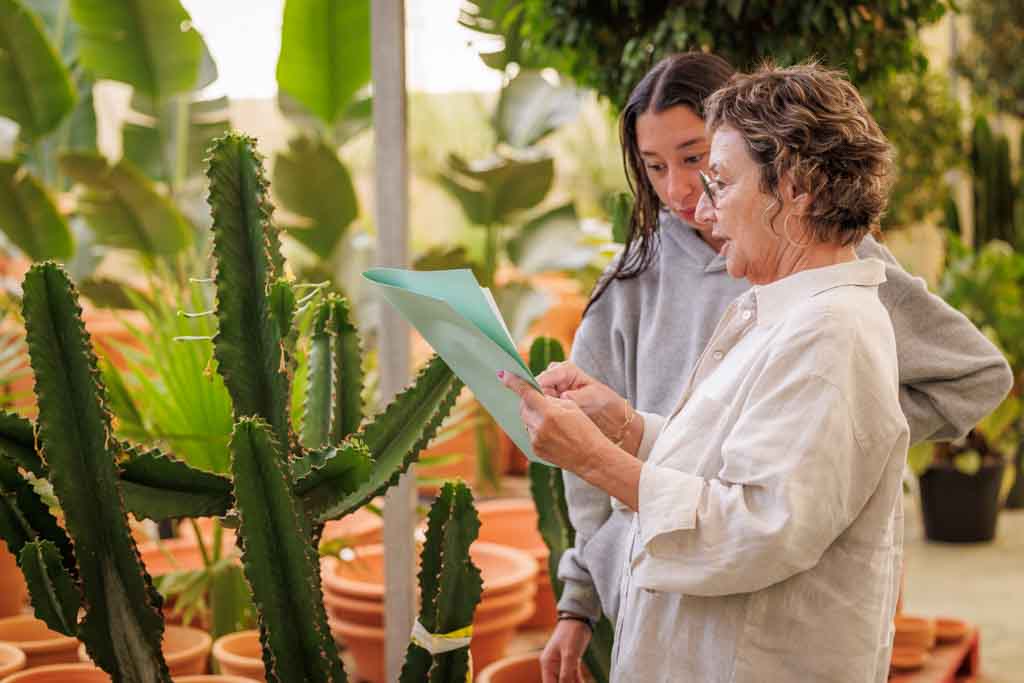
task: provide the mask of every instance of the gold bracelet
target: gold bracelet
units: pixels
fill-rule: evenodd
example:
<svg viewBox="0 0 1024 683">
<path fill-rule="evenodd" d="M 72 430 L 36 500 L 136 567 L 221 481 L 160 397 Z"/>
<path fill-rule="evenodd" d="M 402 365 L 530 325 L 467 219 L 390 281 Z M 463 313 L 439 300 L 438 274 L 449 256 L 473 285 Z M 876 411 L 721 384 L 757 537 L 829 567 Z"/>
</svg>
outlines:
<svg viewBox="0 0 1024 683">
<path fill-rule="evenodd" d="M 636 411 L 631 411 L 628 403 L 628 399 L 624 399 L 624 406 L 627 413 L 627 418 L 621 429 L 618 437 L 613 444 L 617 447 L 621 447 L 626 435 L 627 430 L 636 414 Z"/>
</svg>

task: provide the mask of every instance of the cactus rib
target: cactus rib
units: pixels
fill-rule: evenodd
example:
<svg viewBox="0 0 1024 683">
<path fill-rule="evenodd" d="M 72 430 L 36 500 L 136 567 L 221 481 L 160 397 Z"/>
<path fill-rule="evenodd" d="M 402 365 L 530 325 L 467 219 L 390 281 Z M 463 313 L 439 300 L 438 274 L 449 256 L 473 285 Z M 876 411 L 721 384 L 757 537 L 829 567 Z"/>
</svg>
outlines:
<svg viewBox="0 0 1024 683">
<path fill-rule="evenodd" d="M 240 520 L 240 537 L 244 539 L 242 561 L 259 613 L 267 681 L 346 681 L 327 623 L 319 577 L 318 557 L 310 541 L 309 524 L 293 496 L 285 463 L 268 425 L 257 418 L 243 418 L 236 423 L 231 443 L 235 498 Z"/>
<path fill-rule="evenodd" d="M 288 362 L 279 320 L 274 316 L 269 295 L 271 284 L 284 273 L 277 231 L 270 222 L 271 207 L 267 198 L 267 183 L 253 138 L 230 132 L 215 141 L 211 147 L 208 172 L 210 183 L 209 200 L 213 217 L 213 249 L 216 265 L 218 331 L 214 338 L 214 351 L 218 366 L 232 399 L 236 417 L 257 416 L 264 418 L 273 428 L 276 439 L 291 451 L 298 448 L 288 420 L 289 389 Z"/>
<path fill-rule="evenodd" d="M 157 449 L 143 450 L 129 447 L 129 457 L 119 463 L 122 493 L 124 497 L 126 509 L 140 519 L 150 519 L 159 521 L 170 518 L 224 516 L 232 506 L 231 482 L 225 477 L 194 468 Z"/>
<path fill-rule="evenodd" d="M 31 366 L 35 375 L 39 410 L 38 435 L 55 493 L 65 513 L 66 529 L 74 544 L 86 612 L 78 631 L 94 661 L 111 675 L 115 682 L 137 683 L 166 682 L 171 680 L 161 651 L 163 620 L 159 610 L 160 598 L 144 570 L 129 530 L 116 472 L 113 436 L 95 358 L 82 321 L 77 295 L 66 273 L 56 263 L 35 264 L 25 277 L 23 306 Z"/>
<path fill-rule="evenodd" d="M 368 447 L 373 458 L 373 470 L 369 479 L 355 491 L 325 505 L 304 498 L 307 512 L 320 522 L 340 518 L 365 504 L 394 484 L 436 433 L 440 424 L 450 411 L 462 387 L 462 383 L 436 355 L 419 373 L 414 383 L 395 398 L 385 411 L 363 427 L 358 434 Z M 323 470 L 315 470 L 297 484 L 302 491 L 310 491 L 324 475 Z"/>
</svg>

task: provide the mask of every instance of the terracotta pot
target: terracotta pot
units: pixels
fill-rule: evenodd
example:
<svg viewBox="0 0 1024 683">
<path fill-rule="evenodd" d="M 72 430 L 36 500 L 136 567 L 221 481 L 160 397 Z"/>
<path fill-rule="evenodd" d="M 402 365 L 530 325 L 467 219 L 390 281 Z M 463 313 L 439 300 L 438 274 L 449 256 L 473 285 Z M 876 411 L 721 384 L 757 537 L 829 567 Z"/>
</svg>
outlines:
<svg viewBox="0 0 1024 683">
<path fill-rule="evenodd" d="M 364 508 L 359 508 L 354 512 L 338 520 L 329 521 L 325 524 L 321 540 L 321 544 L 341 538 L 350 546 L 358 546 L 381 543 L 383 539 L 383 521 L 382 517 Z"/>
<path fill-rule="evenodd" d="M 535 598 L 536 609 L 533 616 L 523 624 L 522 628 L 549 628 L 554 626 L 557 620 L 557 610 L 548 570 L 549 551 L 538 529 L 538 517 L 534 501 L 529 498 L 509 498 L 484 501 L 476 504 L 481 523 L 478 540 L 509 546 L 527 552 L 536 560 L 538 567 L 536 578 L 537 590 Z"/>
<path fill-rule="evenodd" d="M 343 597 L 367 600 L 383 601 L 384 589 L 384 549 L 382 545 L 371 545 L 355 548 L 355 559 L 347 561 L 335 561 L 322 565 L 330 569 L 321 573 L 325 589 Z M 478 540 L 471 546 L 470 555 L 475 565 L 481 570 L 484 586 L 482 598 L 520 589 L 524 583 L 533 579 L 537 571 L 536 561 L 529 555 L 520 550 Z"/>
<path fill-rule="evenodd" d="M 47 665 L 28 669 L 4 678 L 1 683 L 111 683 L 111 677 L 105 672 L 91 664 L 79 663 L 72 664 L 59 664 Z"/>
<path fill-rule="evenodd" d="M 194 675 L 174 678 L 172 683 L 257 683 L 256 679 L 253 679 L 239 676 L 225 675 L 209 674 L 207 675 Z"/>
<path fill-rule="evenodd" d="M 8 551 L 6 543 L 0 539 L 0 618 L 5 617 L 19 615 L 26 604 L 27 592 L 27 587 L 22 574 L 12 553 Z"/>
<path fill-rule="evenodd" d="M 26 668 L 29 669 L 49 664 L 78 663 L 77 650 L 80 641 L 76 639 L 50 630 L 44 622 L 31 615 L 26 614 L 0 619 L 0 640 L 11 644 L 23 651 L 26 657 Z"/>
<path fill-rule="evenodd" d="M 929 656 L 927 651 L 921 648 L 902 646 L 895 646 L 893 650 L 890 662 L 890 668 L 895 671 L 909 671 L 918 669 L 923 667 Z"/>
<path fill-rule="evenodd" d="M 963 638 L 968 632 L 968 626 L 966 622 L 962 620 L 953 618 L 940 618 L 935 619 L 935 629 L 937 642 L 942 643 L 950 643 L 957 642 Z"/>
<path fill-rule="evenodd" d="M 894 647 L 917 648 L 915 649 L 929 650 L 935 646 L 936 638 L 935 621 L 931 619 L 901 615 L 896 617 L 894 621 L 895 629 Z"/>
<path fill-rule="evenodd" d="M 265 682 L 265 671 L 259 635 L 259 631 L 254 629 L 229 634 L 218 638 L 213 644 L 213 655 L 219 666 L 222 673 L 229 675 L 247 677 L 259 682 Z"/>
<path fill-rule="evenodd" d="M 358 676 L 370 683 L 385 683 L 385 630 L 381 627 L 369 626 L 328 619 L 332 634 L 339 645 L 348 648 L 354 658 Z M 502 656 L 518 625 L 529 616 L 533 609 L 533 604 L 521 604 L 518 611 L 480 625 L 474 624 L 474 632 L 470 646 L 474 671 L 481 669 Z"/>
<path fill-rule="evenodd" d="M 209 655 L 211 650 L 212 638 L 208 633 L 199 629 L 173 625 L 166 625 L 162 646 L 162 650 L 171 675 L 178 676 L 201 674 L 207 671 Z M 78 649 L 78 656 L 81 661 L 92 663 L 83 642 Z"/>
<path fill-rule="evenodd" d="M 204 564 L 201 550 L 192 533 L 187 536 L 140 544 L 138 548 L 144 565 L 148 573 L 155 578 L 177 571 L 192 571 L 202 569 Z M 182 616 L 175 612 L 176 602 L 174 598 L 164 599 L 162 610 L 167 624 L 182 625 Z M 235 535 L 232 530 L 225 529 L 222 537 L 221 548 L 222 557 L 227 553 L 236 552 Z M 210 625 L 202 616 L 196 616 L 188 625 L 207 631 Z M 206 540 L 207 551 L 212 552 L 212 537 Z"/>
<path fill-rule="evenodd" d="M 541 683 L 542 679 L 539 652 L 530 652 L 522 654 L 503 658 L 492 663 L 481 670 L 479 675 L 476 679 L 476 683 Z"/>
<path fill-rule="evenodd" d="M 0 642 L 0 677 L 6 676 L 23 669 L 26 663 L 26 656 L 20 649 L 15 646 L 8 643 Z"/>
<path fill-rule="evenodd" d="M 348 623 L 379 627 L 383 625 L 384 603 L 379 601 L 355 599 L 325 591 L 324 596 L 325 607 L 330 617 Z M 501 616 L 508 612 L 517 612 L 522 604 L 534 600 L 537 586 L 528 582 L 521 590 L 498 594 L 481 600 L 474 614 L 474 623 L 481 623 Z"/>
</svg>

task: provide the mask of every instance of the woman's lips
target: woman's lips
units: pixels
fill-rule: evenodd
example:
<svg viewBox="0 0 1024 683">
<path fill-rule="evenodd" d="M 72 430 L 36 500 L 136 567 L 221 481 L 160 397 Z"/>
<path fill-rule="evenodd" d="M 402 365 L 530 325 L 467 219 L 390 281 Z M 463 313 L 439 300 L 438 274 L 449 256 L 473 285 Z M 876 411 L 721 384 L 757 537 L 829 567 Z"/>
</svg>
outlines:
<svg viewBox="0 0 1024 683">
<path fill-rule="evenodd" d="M 677 211 L 677 215 L 681 218 L 687 222 L 691 224 L 695 222 L 695 214 L 696 208 L 690 209 L 682 209 Z"/>
</svg>

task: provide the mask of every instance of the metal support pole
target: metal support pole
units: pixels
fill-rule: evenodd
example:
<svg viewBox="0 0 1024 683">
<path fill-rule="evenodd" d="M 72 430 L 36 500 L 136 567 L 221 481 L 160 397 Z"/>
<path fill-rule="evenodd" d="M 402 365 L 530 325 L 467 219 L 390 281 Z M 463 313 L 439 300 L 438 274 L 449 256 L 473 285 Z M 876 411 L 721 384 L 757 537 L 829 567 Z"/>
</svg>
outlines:
<svg viewBox="0 0 1024 683">
<path fill-rule="evenodd" d="M 375 216 L 378 235 L 378 264 L 386 266 L 407 266 L 408 176 L 405 60 L 405 21 L 404 0 L 372 0 L 372 67 L 374 96 Z M 387 495 L 384 515 L 386 671 L 388 680 L 398 681 L 415 615 L 415 549 L 414 536 L 416 494 L 414 470 L 409 471 Z M 407 325 L 390 306 L 383 306 L 380 315 L 379 358 L 381 393 L 388 401 L 405 386 L 409 379 L 409 333 Z"/>
</svg>

